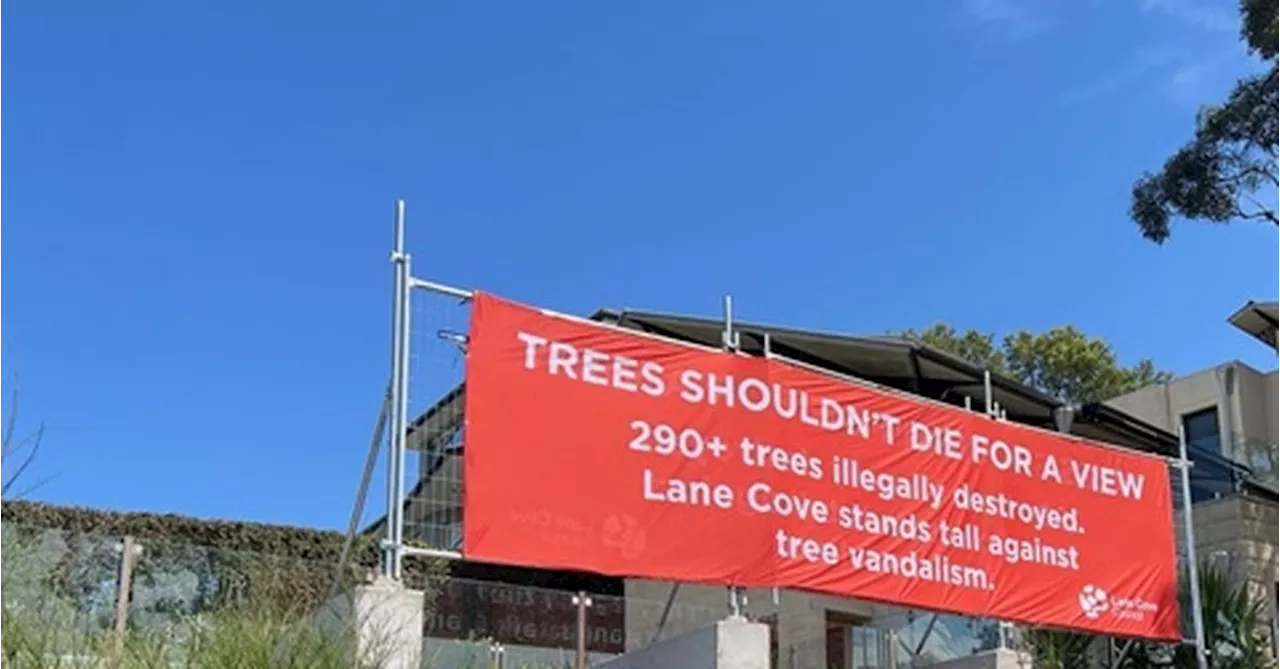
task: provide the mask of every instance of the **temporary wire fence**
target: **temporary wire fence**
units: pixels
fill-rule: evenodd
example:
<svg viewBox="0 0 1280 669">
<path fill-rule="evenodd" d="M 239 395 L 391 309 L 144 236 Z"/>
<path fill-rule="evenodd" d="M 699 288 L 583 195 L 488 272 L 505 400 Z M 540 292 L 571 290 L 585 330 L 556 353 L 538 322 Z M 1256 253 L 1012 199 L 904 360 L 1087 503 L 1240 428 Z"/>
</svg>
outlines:
<svg viewBox="0 0 1280 669">
<path fill-rule="evenodd" d="M 463 482 L 463 419 L 465 400 L 465 356 L 471 304 L 455 292 L 416 290 L 411 295 L 409 406 L 413 417 L 406 442 L 411 464 L 406 467 L 404 533 L 405 543 L 439 551 L 461 551 Z M 914 666 L 926 666 L 933 660 L 954 659 L 1007 646 L 1010 640 L 1004 626 L 991 620 L 910 612 L 899 608 L 878 607 L 884 613 L 875 618 L 862 617 L 860 625 L 842 634 L 851 638 L 845 646 L 858 648 L 865 667 Z M 618 630 L 601 636 L 593 633 L 589 654 L 630 651 L 645 644 L 718 621 L 726 616 L 723 589 L 689 588 L 670 599 L 665 589 L 646 591 L 646 597 L 617 598 L 593 593 L 590 599 L 598 605 L 618 599 L 627 625 L 601 628 Z M 827 666 L 820 652 L 829 633 L 821 624 L 815 634 L 812 624 L 758 599 L 746 613 L 775 626 L 774 645 L 779 645 L 779 629 L 786 629 L 776 655 L 779 667 Z M 485 629 L 492 616 L 462 624 L 458 618 L 440 618 L 436 629 Z M 562 593 L 547 600 L 557 602 L 550 620 L 565 619 L 573 596 Z M 546 643 L 523 644 L 499 629 L 495 636 L 509 647 L 549 647 Z M 603 609 L 593 609 L 592 616 L 604 616 Z"/>
<path fill-rule="evenodd" d="M 411 295 L 409 406 L 411 415 L 406 443 L 407 455 L 405 490 L 404 536 L 406 543 L 444 551 L 460 551 L 462 538 L 462 441 L 466 339 L 469 331 L 470 305 L 468 301 L 436 292 L 416 290 Z"/>
</svg>

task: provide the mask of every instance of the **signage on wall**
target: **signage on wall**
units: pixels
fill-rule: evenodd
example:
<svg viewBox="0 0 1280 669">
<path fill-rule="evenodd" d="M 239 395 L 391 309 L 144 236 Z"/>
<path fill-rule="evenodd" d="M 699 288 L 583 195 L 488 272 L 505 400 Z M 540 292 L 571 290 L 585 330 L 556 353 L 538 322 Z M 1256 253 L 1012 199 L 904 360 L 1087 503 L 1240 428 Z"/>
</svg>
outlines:
<svg viewBox="0 0 1280 669">
<path fill-rule="evenodd" d="M 548 648 L 573 649 L 577 642 L 577 622 L 578 608 L 571 593 L 504 583 L 451 579 L 431 592 L 425 628 L 429 637 L 457 639 L 488 639 L 502 644 Z M 596 597 L 586 611 L 587 651 L 616 654 L 625 651 L 625 614 L 621 598 Z"/>
</svg>

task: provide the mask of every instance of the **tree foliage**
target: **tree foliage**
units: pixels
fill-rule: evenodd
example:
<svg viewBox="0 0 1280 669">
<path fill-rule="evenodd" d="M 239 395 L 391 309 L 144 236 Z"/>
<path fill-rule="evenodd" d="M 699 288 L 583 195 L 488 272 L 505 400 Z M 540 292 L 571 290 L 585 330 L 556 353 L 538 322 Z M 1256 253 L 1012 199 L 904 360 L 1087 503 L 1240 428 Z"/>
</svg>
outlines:
<svg viewBox="0 0 1280 669">
<path fill-rule="evenodd" d="M 1276 663 L 1270 652 L 1270 637 L 1267 631 L 1267 605 L 1265 599 L 1253 596 L 1248 583 L 1209 561 L 1201 561 L 1199 573 L 1202 618 L 1205 624 L 1205 646 L 1211 669 L 1275 669 Z M 1105 653 L 1099 641 L 1101 637 L 1059 630 L 1032 628 L 1020 631 L 1020 645 L 1038 669 L 1084 669 L 1097 666 L 1095 657 Z M 1153 642 L 1137 642 L 1121 655 L 1113 655 L 1112 666 L 1122 669 L 1197 669 L 1194 646 L 1186 644 L 1173 645 Z M 1184 582 L 1179 595 L 1181 611 L 1189 613 L 1191 605 L 1190 593 Z M 1189 629 L 1191 623 L 1184 623 L 1184 628 Z"/>
<path fill-rule="evenodd" d="M 1209 561 L 1204 561 L 1199 568 L 1201 609 L 1205 627 L 1205 644 L 1212 669 L 1274 669 L 1276 663 L 1270 652 L 1270 640 L 1267 630 L 1267 605 L 1265 599 L 1253 596 L 1247 583 Z M 1161 644 L 1147 643 L 1130 652 L 1121 664 L 1122 669 L 1196 669 L 1197 665 L 1193 647 L 1189 645 L 1170 646 Z M 1180 594 L 1182 610 L 1190 610 L 1190 594 L 1185 586 Z"/>
<path fill-rule="evenodd" d="M 1153 384 L 1167 382 L 1171 377 L 1170 373 L 1157 370 L 1151 360 L 1144 359 L 1131 366 L 1121 366 L 1111 346 L 1101 339 L 1089 337 L 1073 326 L 1056 327 L 1040 334 L 1022 330 L 998 340 L 995 334 L 969 330 L 960 332 L 949 325 L 938 323 L 920 332 L 906 331 L 906 335 L 997 373 L 1006 375 L 1065 402 L 1080 404 L 1109 399 Z"/>
<path fill-rule="evenodd" d="M 1022 648 L 1032 659 L 1032 666 L 1042 669 L 1088 669 L 1092 666 L 1090 650 L 1099 637 L 1090 635 L 1057 630 L 1030 628 L 1021 631 L 1020 637 Z"/>
<path fill-rule="evenodd" d="M 1250 51 L 1265 63 L 1262 72 L 1239 80 L 1225 102 L 1204 108 L 1198 113 L 1193 137 L 1172 155 L 1158 172 L 1144 174 L 1133 186 L 1130 214 L 1145 238 L 1161 244 L 1170 237 L 1170 224 L 1174 216 L 1220 224 L 1248 218 L 1280 225 L 1274 191 L 1279 183 L 1277 171 L 1278 145 L 1278 120 L 1280 92 L 1277 76 L 1277 3 L 1273 0 L 1241 0 L 1242 38 Z M 1268 196 L 1259 199 L 1259 190 L 1267 190 Z"/>
</svg>

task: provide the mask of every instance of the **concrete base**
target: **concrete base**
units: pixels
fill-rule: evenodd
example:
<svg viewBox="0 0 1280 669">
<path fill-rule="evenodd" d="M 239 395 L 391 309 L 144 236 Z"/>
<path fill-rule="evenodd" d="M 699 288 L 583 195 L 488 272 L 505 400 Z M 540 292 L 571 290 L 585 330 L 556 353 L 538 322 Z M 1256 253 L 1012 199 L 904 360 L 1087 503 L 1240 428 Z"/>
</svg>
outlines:
<svg viewBox="0 0 1280 669">
<path fill-rule="evenodd" d="M 1000 648 L 969 656 L 938 662 L 928 665 L 929 669 L 1031 669 L 1030 658 L 1023 654 L 1004 648 Z"/>
<path fill-rule="evenodd" d="M 406 588 L 400 583 L 379 578 L 371 584 L 356 587 L 352 593 L 339 595 L 329 602 L 316 616 L 317 625 L 350 636 L 354 642 L 357 662 L 375 665 L 383 669 L 419 669 L 423 642 L 424 608 L 424 593 Z"/>
<path fill-rule="evenodd" d="M 770 669 L 769 626 L 739 618 L 730 618 L 626 654 L 598 665 L 598 669 Z"/>
</svg>

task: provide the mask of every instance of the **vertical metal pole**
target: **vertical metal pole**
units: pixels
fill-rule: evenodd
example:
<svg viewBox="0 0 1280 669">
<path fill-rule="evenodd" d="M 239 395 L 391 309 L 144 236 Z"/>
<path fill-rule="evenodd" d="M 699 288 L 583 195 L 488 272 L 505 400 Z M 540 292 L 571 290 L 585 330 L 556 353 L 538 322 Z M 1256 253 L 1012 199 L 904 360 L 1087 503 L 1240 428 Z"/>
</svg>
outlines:
<svg viewBox="0 0 1280 669">
<path fill-rule="evenodd" d="M 734 333 L 733 320 L 733 312 L 732 297 L 726 294 L 723 301 L 724 329 L 722 337 L 722 342 L 725 349 L 730 351 L 737 350 L 738 346 L 737 338 Z"/>
<path fill-rule="evenodd" d="M 984 370 L 983 377 L 985 404 L 985 412 L 988 417 L 992 416 L 993 412 L 993 398 L 991 374 L 989 370 Z"/>
<path fill-rule="evenodd" d="M 1205 648 L 1205 635 L 1199 578 L 1192 513 L 1192 497 L 1190 479 L 1190 469 L 1192 465 L 1189 459 L 1184 426 L 1178 426 L 1179 451 L 1179 468 L 1181 472 L 1181 485 L 1183 496 L 1183 520 L 1188 568 L 1188 573 L 1192 613 L 1195 650 L 1198 669 L 1209 669 Z"/>
<path fill-rule="evenodd" d="M 402 293 L 401 318 L 401 341 L 399 385 L 396 436 L 396 475 L 397 516 L 395 546 L 395 571 L 397 580 L 402 577 L 405 518 L 404 508 L 407 503 L 405 490 L 406 480 L 407 435 L 409 419 L 409 393 L 412 313 L 411 254 L 405 253 L 400 265 Z M 403 222 L 404 216 L 404 203 L 400 200 L 399 215 Z"/>
<path fill-rule="evenodd" d="M 392 336 L 389 437 L 387 454 L 386 511 L 386 523 L 382 562 L 382 575 L 390 579 L 397 579 L 399 575 L 400 548 L 398 541 L 400 534 L 402 503 L 400 492 L 402 481 L 399 452 L 402 438 L 400 415 L 403 386 L 401 376 L 403 358 L 407 347 L 404 325 L 406 320 L 404 295 L 408 288 L 403 269 L 405 258 L 405 208 L 403 200 L 397 200 L 395 210 L 393 249 L 391 260 L 393 265 Z"/>
<path fill-rule="evenodd" d="M 587 669 L 587 640 L 588 636 L 587 619 L 587 608 L 591 606 L 592 602 L 585 591 L 579 591 L 573 598 L 573 602 L 577 608 L 577 638 L 575 660 L 575 669 Z"/>
<path fill-rule="evenodd" d="M 731 295 L 725 295 L 723 301 L 723 307 L 724 329 L 722 335 L 722 343 L 725 350 L 730 352 L 738 350 L 738 344 L 733 325 L 733 307 Z M 728 604 L 730 616 L 736 618 L 741 616 L 741 603 L 739 599 L 739 590 L 734 584 L 727 587 Z"/>
</svg>

